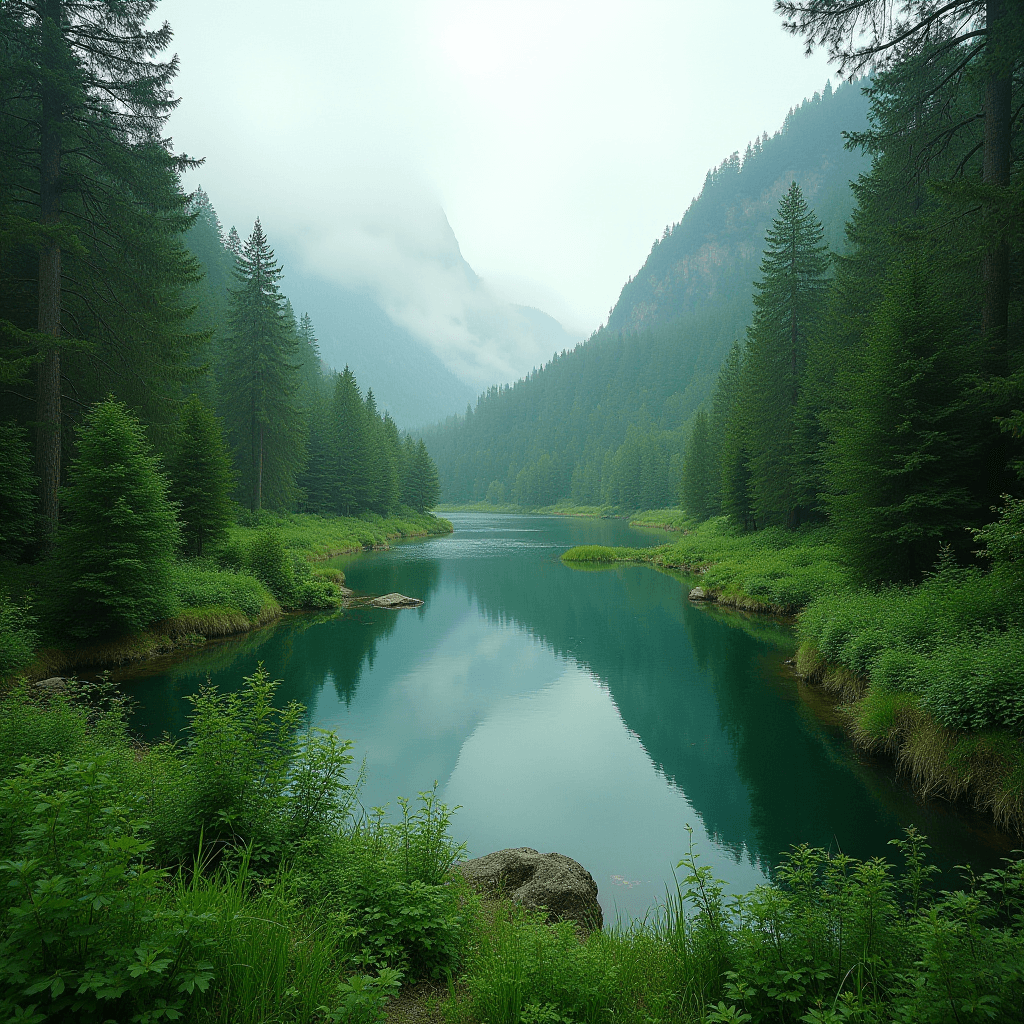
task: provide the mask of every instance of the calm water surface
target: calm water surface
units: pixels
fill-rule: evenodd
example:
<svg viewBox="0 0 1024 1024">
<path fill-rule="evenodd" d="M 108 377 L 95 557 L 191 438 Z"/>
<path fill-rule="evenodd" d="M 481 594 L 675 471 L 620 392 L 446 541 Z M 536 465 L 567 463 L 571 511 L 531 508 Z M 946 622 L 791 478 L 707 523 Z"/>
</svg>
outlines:
<svg viewBox="0 0 1024 1024">
<path fill-rule="evenodd" d="M 688 603 L 688 581 L 641 566 L 590 570 L 567 567 L 558 556 L 579 543 L 647 545 L 665 543 L 665 533 L 631 528 L 622 521 L 463 513 L 451 515 L 456 533 L 335 560 L 355 591 L 376 594 L 398 591 L 426 602 L 416 611 L 363 610 L 290 618 L 267 630 L 126 676 L 123 683 L 139 703 L 136 726 L 149 737 L 181 730 L 189 706 L 182 700 L 210 676 L 221 689 L 235 688 L 261 659 L 282 684 L 279 697 L 304 702 L 310 723 L 353 739 L 369 770 L 363 806 L 390 805 L 437 782 L 447 804 L 461 804 L 452 829 L 473 856 L 513 845 L 562 852 L 582 862 L 596 878 L 606 918 L 642 916 L 662 895 L 692 831 L 696 850 L 734 890 L 747 890 L 765 879 L 779 852 L 804 841 L 863 857 L 887 853 L 886 843 L 911 823 L 930 835 L 939 864 L 990 867 L 1013 846 L 981 820 L 950 813 L 943 805 L 922 806 L 888 770 L 850 749 L 822 694 L 798 683 L 785 663 L 795 650 L 787 624 Z"/>
</svg>

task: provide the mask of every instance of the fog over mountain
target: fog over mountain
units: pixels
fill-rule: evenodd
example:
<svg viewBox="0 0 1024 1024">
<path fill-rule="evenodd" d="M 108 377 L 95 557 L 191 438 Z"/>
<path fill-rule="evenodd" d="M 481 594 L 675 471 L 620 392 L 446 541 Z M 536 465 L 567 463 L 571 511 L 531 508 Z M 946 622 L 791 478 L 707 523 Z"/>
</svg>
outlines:
<svg viewBox="0 0 1024 1024">
<path fill-rule="evenodd" d="M 338 204 L 329 220 L 304 224 L 300 234 L 287 234 L 275 250 L 286 271 L 286 291 L 296 310 L 312 315 L 323 358 L 337 370 L 349 365 L 363 384 L 373 389 L 380 407 L 389 409 L 403 427 L 416 428 L 463 410 L 488 385 L 514 381 L 580 340 L 542 310 L 509 302 L 477 275 L 464 258 L 443 210 L 421 195 L 401 201 L 366 201 L 365 193 L 358 204 Z"/>
</svg>

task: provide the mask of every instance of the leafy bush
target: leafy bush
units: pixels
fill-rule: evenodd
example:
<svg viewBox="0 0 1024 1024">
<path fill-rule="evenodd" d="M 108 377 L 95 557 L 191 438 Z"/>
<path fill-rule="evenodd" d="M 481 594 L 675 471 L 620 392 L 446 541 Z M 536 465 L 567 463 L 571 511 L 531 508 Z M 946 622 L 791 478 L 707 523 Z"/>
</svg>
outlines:
<svg viewBox="0 0 1024 1024">
<path fill-rule="evenodd" d="M 274 599 L 266 587 L 254 576 L 247 573 L 220 568 L 207 560 L 180 561 L 174 568 L 174 591 L 179 605 L 184 608 L 219 606 L 238 609 L 251 620 L 256 620 L 264 607 Z"/>
<path fill-rule="evenodd" d="M 316 880 L 316 895 L 336 900 L 348 914 L 347 931 L 351 953 L 357 963 L 395 968 L 413 976 L 443 977 L 461 963 L 466 940 L 467 910 L 473 901 L 462 880 L 450 872 L 463 847 L 454 843 L 449 834 L 451 810 L 436 798 L 436 788 L 420 794 L 417 808 L 401 799 L 402 821 L 391 824 L 384 820 L 384 808 L 377 808 L 345 833 L 339 834 L 327 853 L 319 851 L 299 860 L 297 868 Z"/>
<path fill-rule="evenodd" d="M 295 604 L 295 583 L 293 561 L 286 552 L 280 535 L 276 530 L 259 530 L 250 540 L 244 556 L 245 569 L 266 585 L 278 600 L 287 605 Z"/>
<path fill-rule="evenodd" d="M 165 745 L 150 752 L 146 759 L 150 782 L 152 826 L 158 859 L 167 864 L 189 860 L 203 847 L 213 858 L 248 848 L 252 864 L 262 870 L 273 869 L 300 844 L 337 830 L 349 812 L 355 794 L 345 777 L 352 760 L 351 743 L 338 740 L 333 733 L 320 730 L 298 732 L 306 708 L 295 702 L 276 709 L 272 701 L 278 685 L 260 665 L 238 693 L 221 693 L 210 685 L 189 699 L 193 705 L 184 748 Z"/>
<path fill-rule="evenodd" d="M 0 589 L 0 680 L 31 662 L 38 640 L 38 634 L 35 628 L 37 620 L 26 607 L 17 603 L 4 591 Z"/>
<path fill-rule="evenodd" d="M 7 1019 L 101 1021 L 115 1019 L 145 1022 L 177 1018 L 189 997 L 209 986 L 212 976 L 202 943 L 193 939 L 194 916 L 161 907 L 162 873 L 145 862 L 150 846 L 143 837 L 137 797 L 125 792 L 102 756 L 92 761 L 26 759 L 0 785 L 0 855 L 2 934 L 0 941 L 0 1006 Z"/>
</svg>

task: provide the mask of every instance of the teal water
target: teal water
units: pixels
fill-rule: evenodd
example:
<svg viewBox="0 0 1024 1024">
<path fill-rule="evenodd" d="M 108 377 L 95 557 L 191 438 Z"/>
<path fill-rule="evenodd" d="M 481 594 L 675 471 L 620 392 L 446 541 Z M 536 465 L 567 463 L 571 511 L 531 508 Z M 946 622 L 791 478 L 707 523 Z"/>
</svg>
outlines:
<svg viewBox="0 0 1024 1024">
<path fill-rule="evenodd" d="M 221 689 L 235 688 L 260 660 L 282 684 L 278 696 L 306 704 L 310 723 L 352 739 L 368 767 L 363 806 L 390 805 L 437 782 L 446 803 L 461 804 L 452 828 L 472 856 L 513 845 L 560 851 L 580 861 L 595 875 L 606 916 L 641 917 L 662 895 L 692 831 L 695 849 L 736 892 L 764 881 L 780 852 L 801 841 L 864 857 L 887 853 L 887 842 L 912 823 L 931 837 L 938 863 L 992 866 L 1012 845 L 982 820 L 919 802 L 884 764 L 876 764 L 849 747 L 824 695 L 799 683 L 785 663 L 796 650 L 791 629 L 782 622 L 688 603 L 689 581 L 639 565 L 587 571 L 562 564 L 561 552 L 580 543 L 647 545 L 665 543 L 665 532 L 633 529 L 622 521 L 463 513 L 451 515 L 456 533 L 335 560 L 356 592 L 376 594 L 398 591 L 426 602 L 416 611 L 360 610 L 288 619 L 265 630 L 124 676 L 122 683 L 138 703 L 136 727 L 150 738 L 182 729 L 189 705 L 182 699 L 210 677 Z"/>
</svg>

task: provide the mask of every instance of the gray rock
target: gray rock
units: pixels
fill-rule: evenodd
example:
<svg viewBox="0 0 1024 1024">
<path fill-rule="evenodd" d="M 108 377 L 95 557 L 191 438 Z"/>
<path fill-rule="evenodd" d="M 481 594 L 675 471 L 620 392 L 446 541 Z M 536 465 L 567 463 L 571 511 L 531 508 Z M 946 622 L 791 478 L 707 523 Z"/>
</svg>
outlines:
<svg viewBox="0 0 1024 1024">
<path fill-rule="evenodd" d="M 34 688 L 43 693 L 50 695 L 57 695 L 63 693 L 67 687 L 68 679 L 57 676 L 37 681 L 33 684 Z"/>
<path fill-rule="evenodd" d="M 422 605 L 423 601 L 418 599 L 412 598 L 396 593 L 393 593 L 372 599 L 369 603 L 370 607 L 389 609 L 397 609 L 418 607 Z"/>
<path fill-rule="evenodd" d="M 688 596 L 690 601 L 700 601 L 711 600 L 710 596 L 703 587 L 696 587 L 691 589 Z"/>
<path fill-rule="evenodd" d="M 462 863 L 457 867 L 472 887 L 484 894 L 501 892 L 527 908 L 546 911 L 549 921 L 568 921 L 574 923 L 584 935 L 603 926 L 603 917 L 598 898 L 598 888 L 589 872 L 575 860 L 558 853 L 541 854 L 531 848 L 514 848 L 499 851 Z"/>
</svg>

